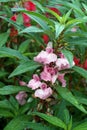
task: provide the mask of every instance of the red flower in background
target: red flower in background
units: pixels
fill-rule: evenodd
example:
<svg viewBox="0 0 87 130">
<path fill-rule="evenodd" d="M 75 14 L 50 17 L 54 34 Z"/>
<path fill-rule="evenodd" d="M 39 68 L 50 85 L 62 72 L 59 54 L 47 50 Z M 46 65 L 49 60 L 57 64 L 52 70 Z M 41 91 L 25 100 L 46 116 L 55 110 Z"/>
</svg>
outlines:
<svg viewBox="0 0 87 130">
<path fill-rule="evenodd" d="M 61 12 L 56 8 L 52 7 L 48 7 L 48 8 L 56 13 L 60 16 L 61 16 Z M 47 12 L 45 15 L 47 16 L 45 17 L 50 17 L 50 13 Z"/>
<path fill-rule="evenodd" d="M 18 33 L 17 29 L 13 26 L 12 26 L 10 30 L 10 37 L 13 37 L 17 35 Z M 17 18 L 17 17 L 16 13 L 15 15 L 13 15 L 10 19 L 15 22 L 16 22 Z"/>
<path fill-rule="evenodd" d="M 83 68 L 87 70 L 87 58 L 83 64 Z"/>
<path fill-rule="evenodd" d="M 83 68 L 86 70 L 87 70 L 87 58 L 82 65 L 80 62 L 80 59 L 76 57 L 74 57 L 74 59 L 75 65 Z"/>
<path fill-rule="evenodd" d="M 33 2 L 29 1 L 25 1 L 27 2 L 24 2 L 24 8 L 25 8 L 29 11 L 36 11 L 36 6 Z"/>
<path fill-rule="evenodd" d="M 14 25 L 12 28 L 11 26 L 10 33 L 10 37 L 12 37 L 17 36 L 18 32 L 17 29 L 15 29 Z"/>
<path fill-rule="evenodd" d="M 53 11 L 59 15 L 61 15 L 61 12 L 56 8 L 52 7 L 48 8 Z"/>
<path fill-rule="evenodd" d="M 12 21 L 16 21 L 17 19 L 17 15 L 16 14 L 12 16 L 11 19 Z"/>
<path fill-rule="evenodd" d="M 45 44 L 47 44 L 49 41 L 49 36 L 45 34 L 42 36 L 42 37 Z"/>
<path fill-rule="evenodd" d="M 76 57 L 74 57 L 74 61 L 76 66 L 78 66 L 80 63 L 80 59 Z"/>
<path fill-rule="evenodd" d="M 30 20 L 31 22 L 30 17 L 23 13 L 22 15 L 23 17 L 23 21 L 25 26 L 27 27 L 31 26 L 30 22 Z"/>
<path fill-rule="evenodd" d="M 33 2 L 29 1 L 24 2 L 24 5 L 23 5 L 25 9 L 27 9 L 29 11 L 36 11 L 36 6 Z M 27 27 L 31 26 L 30 20 L 31 21 L 30 17 L 26 14 L 23 13 L 22 15 L 23 17 L 24 25 Z"/>
<path fill-rule="evenodd" d="M 25 4 L 23 5 L 24 7 L 25 8 L 29 11 L 36 11 L 36 6 L 33 2 L 29 1 L 23 3 Z M 24 13 L 22 14 L 24 26 L 28 27 L 31 26 L 30 22 L 31 20 L 29 16 L 26 14 Z M 17 15 L 16 14 L 12 16 L 11 19 L 11 20 L 16 22 L 17 18 Z"/>
<path fill-rule="evenodd" d="M 83 68 L 83 64 L 80 63 L 80 59 L 76 57 L 74 57 L 74 59 L 75 65 L 80 67 Z"/>
</svg>

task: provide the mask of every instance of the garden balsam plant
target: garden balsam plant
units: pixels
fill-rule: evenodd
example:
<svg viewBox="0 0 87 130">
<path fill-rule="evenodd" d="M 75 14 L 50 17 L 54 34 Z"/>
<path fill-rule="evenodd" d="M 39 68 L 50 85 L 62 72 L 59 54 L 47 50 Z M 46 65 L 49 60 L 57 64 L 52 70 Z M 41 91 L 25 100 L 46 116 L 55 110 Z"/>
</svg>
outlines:
<svg viewBox="0 0 87 130">
<path fill-rule="evenodd" d="M 1 129 L 8 130 L 22 130 L 26 129 L 39 130 L 87 130 L 87 121 L 86 117 L 87 111 L 87 50 L 86 52 L 87 46 L 87 27 L 87 2 L 84 0 L 68 0 L 64 1 L 60 0 L 37 0 L 39 1 L 31 0 L 0 0 L 0 57 L 1 62 L 0 79 L 0 117 Z"/>
</svg>

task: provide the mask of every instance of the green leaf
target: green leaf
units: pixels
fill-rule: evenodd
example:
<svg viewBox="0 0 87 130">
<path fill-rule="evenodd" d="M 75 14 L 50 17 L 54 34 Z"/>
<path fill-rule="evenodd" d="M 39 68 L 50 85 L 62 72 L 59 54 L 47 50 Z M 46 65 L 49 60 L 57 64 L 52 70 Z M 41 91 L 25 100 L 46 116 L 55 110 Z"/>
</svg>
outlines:
<svg viewBox="0 0 87 130">
<path fill-rule="evenodd" d="M 44 14 L 45 12 L 44 7 L 38 2 L 36 1 L 34 1 L 34 3 Z"/>
<path fill-rule="evenodd" d="M 63 49 L 62 52 L 69 62 L 71 67 L 73 66 L 73 54 L 69 51 L 65 49 Z"/>
<path fill-rule="evenodd" d="M 73 66 L 75 67 L 71 68 L 82 76 L 87 79 L 87 70 L 84 69 L 77 66 Z"/>
<path fill-rule="evenodd" d="M 0 71 L 0 78 L 5 77 L 8 73 L 8 72 L 1 70 Z"/>
<path fill-rule="evenodd" d="M 8 85 L 9 86 L 5 86 L 1 88 L 0 89 L 0 95 L 7 95 L 17 93 L 21 91 L 30 92 L 31 90 L 27 87 L 22 86 L 18 86 Z"/>
<path fill-rule="evenodd" d="M 50 29 L 45 21 L 40 18 L 42 17 L 38 17 L 41 16 L 41 15 L 38 16 L 38 14 L 39 13 L 34 12 L 30 12 L 26 10 L 20 9 L 20 8 L 15 10 L 20 11 L 26 13 L 29 17 L 35 21 L 45 30 L 49 30 Z"/>
<path fill-rule="evenodd" d="M 68 130 L 72 130 L 72 116 L 68 124 Z"/>
<path fill-rule="evenodd" d="M 16 22 L 20 25 L 23 25 L 23 18 L 22 14 L 18 14 Z"/>
<path fill-rule="evenodd" d="M 29 39 L 21 43 L 18 50 L 20 53 L 24 53 L 27 49 L 29 45 L 30 41 Z"/>
<path fill-rule="evenodd" d="M 1 47 L 0 50 L 0 57 L 7 57 L 14 58 L 15 57 L 22 60 L 30 60 L 28 58 L 22 55 L 19 51 L 9 48 L 5 47 Z"/>
<path fill-rule="evenodd" d="M 42 118 L 53 125 L 58 126 L 56 127 L 60 127 L 66 129 L 66 126 L 64 122 L 58 118 L 54 116 L 50 116 L 42 113 L 36 112 L 34 112 L 33 115 L 36 115 Z"/>
<path fill-rule="evenodd" d="M 31 27 L 28 27 L 23 30 L 19 32 L 19 34 L 24 33 L 38 33 L 43 32 L 43 30 L 38 28 L 34 26 L 29 26 Z"/>
<path fill-rule="evenodd" d="M 83 6 L 87 13 L 87 5 L 83 3 L 82 4 Z"/>
<path fill-rule="evenodd" d="M 81 97 L 83 96 L 79 97 L 81 96 L 76 96 L 77 100 L 82 104 L 87 105 L 87 98 Z"/>
<path fill-rule="evenodd" d="M 72 11 L 72 9 L 70 9 L 64 16 L 63 14 L 62 20 L 61 20 L 63 24 L 68 20 Z"/>
<path fill-rule="evenodd" d="M 65 27 L 66 26 L 57 22 L 55 22 L 55 26 L 56 34 L 55 33 L 56 37 L 57 39 L 60 34 L 61 34 Z"/>
<path fill-rule="evenodd" d="M 78 5 L 77 7 L 77 3 L 74 3 L 74 4 L 71 2 L 63 1 L 65 2 L 60 1 L 59 3 L 61 4 L 68 9 L 73 9 L 78 15 L 78 17 L 80 17 L 84 16 L 84 13 Z M 75 0 L 74 2 L 76 2 Z"/>
<path fill-rule="evenodd" d="M 9 101 L 12 107 L 13 107 L 13 111 L 16 116 L 17 114 L 18 109 L 19 111 L 19 104 L 14 95 L 10 95 Z"/>
<path fill-rule="evenodd" d="M 80 104 L 80 101 L 79 103 L 75 96 L 73 96 L 73 94 L 66 88 L 65 88 L 58 86 L 56 89 L 57 91 L 61 96 L 63 98 L 67 101 L 71 103 L 72 104 L 81 111 L 87 114 L 87 112 L 84 107 Z"/>
<path fill-rule="evenodd" d="M 81 123 L 71 130 L 87 130 L 87 121 L 83 123 Z"/>
<path fill-rule="evenodd" d="M 30 98 L 29 98 L 28 102 L 22 106 L 21 107 L 19 110 L 19 113 L 22 114 L 26 113 L 26 112 L 30 111 L 37 106 L 37 102 L 36 99 Z"/>
<path fill-rule="evenodd" d="M 25 62 L 21 64 L 10 74 L 9 78 L 11 78 L 12 77 L 26 72 L 29 71 L 35 70 L 37 68 L 41 66 L 41 65 L 33 61 L 29 61 Z"/>
<path fill-rule="evenodd" d="M 61 21 L 62 17 L 60 16 L 55 12 L 51 10 L 46 8 L 45 10 L 54 16 L 55 16 L 55 17 L 61 24 Z"/>
<path fill-rule="evenodd" d="M 63 115 L 62 116 L 64 115 L 64 121 L 67 125 L 68 124 L 70 120 L 70 116 L 69 112 L 67 108 L 66 107 L 63 111 Z"/>
<path fill-rule="evenodd" d="M 49 127 L 47 127 L 42 125 L 43 124 L 30 122 L 28 120 L 29 117 L 24 115 L 20 115 L 22 116 L 16 117 L 7 124 L 7 126 L 3 129 L 6 130 L 23 130 L 25 128 L 33 129 L 34 130 L 38 130 L 36 129 L 41 130 L 51 130 L 47 128 Z"/>
<path fill-rule="evenodd" d="M 28 121 L 28 117 L 24 115 L 20 115 L 22 116 L 16 117 L 14 119 L 10 121 L 4 129 L 5 130 L 22 130 L 27 127 L 26 126 L 25 122 Z"/>
<path fill-rule="evenodd" d="M 45 16 L 39 13 L 35 12 L 30 12 L 26 10 L 25 10 L 22 8 L 14 8 L 11 10 L 15 11 L 20 12 L 18 11 L 28 13 L 29 15 L 36 16 L 38 19 L 38 17 L 42 20 L 46 22 L 46 23 L 50 25 L 54 25 L 54 22 L 53 21 L 49 19 Z M 36 4 L 36 1 L 35 2 Z M 45 10 L 45 9 L 44 8 L 44 10 Z M 43 25 L 42 24 L 42 26 L 43 26 Z"/>
<path fill-rule="evenodd" d="M 0 17 L 2 19 L 3 19 L 13 25 L 18 29 L 22 29 L 25 28 L 21 26 L 17 23 L 8 18 L 1 16 Z"/>
<path fill-rule="evenodd" d="M 3 117 L 13 117 L 13 114 L 9 111 L 5 109 L 1 109 L 0 107 L 0 116 Z"/>
<path fill-rule="evenodd" d="M 11 104 L 10 103 L 6 98 L 5 100 L 1 101 L 0 102 L 0 110 L 2 108 L 12 110 L 13 109 Z"/>
<path fill-rule="evenodd" d="M 1 33 L 0 36 L 0 47 L 1 47 L 6 43 L 9 36 L 9 33 L 7 32 L 5 33 Z"/>
</svg>

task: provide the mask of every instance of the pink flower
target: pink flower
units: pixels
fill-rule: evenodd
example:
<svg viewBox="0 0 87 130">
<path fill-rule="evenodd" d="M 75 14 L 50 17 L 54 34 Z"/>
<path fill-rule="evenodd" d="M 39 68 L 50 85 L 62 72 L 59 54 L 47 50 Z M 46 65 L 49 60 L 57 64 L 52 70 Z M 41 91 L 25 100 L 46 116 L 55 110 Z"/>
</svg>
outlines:
<svg viewBox="0 0 87 130">
<path fill-rule="evenodd" d="M 33 77 L 34 78 L 30 80 L 27 86 L 31 88 L 33 89 L 31 90 L 34 90 L 40 87 L 41 85 L 40 79 L 37 74 L 34 74 Z"/>
<path fill-rule="evenodd" d="M 74 26 L 71 30 L 71 32 L 76 32 L 77 30 L 76 26 L 75 28 Z"/>
<path fill-rule="evenodd" d="M 42 50 L 35 58 L 34 56 L 34 61 L 45 64 L 50 64 L 52 62 L 56 62 L 57 58 L 57 55 L 53 53 L 53 49 L 49 47 L 49 49 L 47 46 L 46 51 L 44 51 Z"/>
<path fill-rule="evenodd" d="M 25 8 L 29 11 L 36 11 L 36 6 L 33 2 L 29 1 L 25 1 L 27 2 L 24 2 L 24 8 Z"/>
<path fill-rule="evenodd" d="M 65 58 L 64 54 L 60 52 L 59 51 L 58 56 L 61 58 Z"/>
<path fill-rule="evenodd" d="M 47 88 L 47 84 L 46 83 L 42 83 L 40 87 L 40 88 L 44 90 L 45 89 Z"/>
<path fill-rule="evenodd" d="M 65 73 L 63 74 L 59 74 L 58 72 L 58 80 L 62 83 L 62 87 L 65 87 L 66 85 L 66 80 L 64 78 Z"/>
<path fill-rule="evenodd" d="M 35 97 L 37 97 L 44 100 L 48 98 L 48 97 L 52 95 L 52 90 L 49 86 L 48 88 L 42 89 L 37 89 L 35 92 Z"/>
<path fill-rule="evenodd" d="M 26 99 L 28 95 L 24 92 L 22 91 L 20 92 L 16 95 L 16 98 L 20 105 L 24 105 L 26 103 Z"/>
<path fill-rule="evenodd" d="M 58 67 L 58 71 L 59 70 L 69 69 L 70 67 L 69 61 L 65 58 L 58 58 L 56 62 L 56 66 Z M 75 64 L 73 60 L 73 66 Z"/>
<path fill-rule="evenodd" d="M 58 73 L 54 75 L 53 74 L 51 81 L 53 85 L 56 81 L 58 77 Z"/>
<path fill-rule="evenodd" d="M 54 82 L 55 83 L 56 80 L 58 76 L 57 73 L 56 69 L 52 67 L 46 66 L 44 66 L 44 70 L 40 75 L 42 80 L 47 81 L 51 81 L 53 85 Z"/>
<path fill-rule="evenodd" d="M 47 81 L 51 81 L 51 75 L 47 70 L 47 65 L 46 67 L 45 65 L 44 70 L 40 75 L 42 80 Z"/>
</svg>

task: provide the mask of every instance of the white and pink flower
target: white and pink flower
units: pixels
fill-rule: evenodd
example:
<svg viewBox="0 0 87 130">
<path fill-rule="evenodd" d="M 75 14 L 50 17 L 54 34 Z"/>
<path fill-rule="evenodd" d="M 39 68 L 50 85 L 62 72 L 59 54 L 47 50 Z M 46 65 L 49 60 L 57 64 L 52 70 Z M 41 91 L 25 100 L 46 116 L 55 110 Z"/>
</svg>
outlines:
<svg viewBox="0 0 87 130">
<path fill-rule="evenodd" d="M 55 83 L 56 80 L 58 76 L 55 68 L 47 66 L 44 66 L 44 70 L 42 71 L 40 75 L 42 80 L 46 81 L 50 81 L 52 84 Z"/>
<path fill-rule="evenodd" d="M 62 87 L 66 87 L 66 80 L 64 79 L 65 73 L 62 74 L 58 73 L 58 81 L 62 83 Z"/>
<path fill-rule="evenodd" d="M 33 91 L 34 90 L 40 87 L 41 85 L 40 79 L 38 75 L 36 74 L 34 74 L 33 76 L 33 80 L 32 78 L 27 85 L 30 89 L 31 87 Z"/>
<path fill-rule="evenodd" d="M 56 66 L 57 66 L 59 71 L 62 70 L 71 68 L 69 61 L 65 58 L 58 58 L 56 62 Z M 76 65 L 75 64 L 73 60 L 73 65 L 72 66 Z"/>
<path fill-rule="evenodd" d="M 52 90 L 49 86 L 48 88 L 41 89 L 37 89 L 35 92 L 35 97 L 37 97 L 44 100 L 51 96 L 52 94 Z"/>
<path fill-rule="evenodd" d="M 51 44 L 49 42 L 45 51 L 42 50 L 35 58 L 34 56 L 34 61 L 44 64 L 50 64 L 52 62 L 56 62 L 57 58 L 57 56 L 54 52 L 53 54 L 53 49 Z"/>
</svg>

